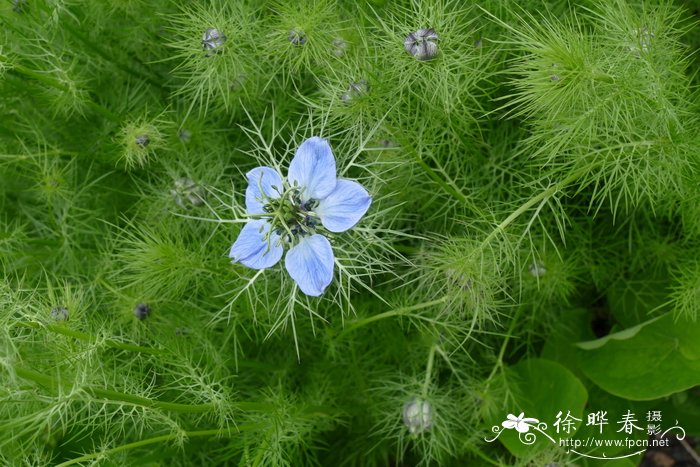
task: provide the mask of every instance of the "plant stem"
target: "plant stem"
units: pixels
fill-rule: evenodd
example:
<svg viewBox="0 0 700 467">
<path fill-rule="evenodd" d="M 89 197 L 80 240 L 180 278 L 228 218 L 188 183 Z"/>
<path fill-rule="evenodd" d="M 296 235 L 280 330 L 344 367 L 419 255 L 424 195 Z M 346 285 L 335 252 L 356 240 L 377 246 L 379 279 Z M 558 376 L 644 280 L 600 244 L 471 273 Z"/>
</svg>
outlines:
<svg viewBox="0 0 700 467">
<path fill-rule="evenodd" d="M 19 322 L 18 325 L 29 328 L 40 329 L 46 329 L 53 332 L 80 340 L 92 343 L 97 341 L 92 335 L 56 324 L 33 322 Z M 162 355 L 166 353 L 161 349 L 140 346 L 121 342 L 110 339 L 106 339 L 103 341 L 106 346 L 117 349 L 149 354 L 154 355 Z"/>
<path fill-rule="evenodd" d="M 212 411 L 218 408 L 213 404 L 202 404 L 196 405 L 175 403 L 155 400 L 131 394 L 123 393 L 112 390 L 87 386 L 82 388 L 84 392 L 94 397 L 119 402 L 124 402 L 140 406 L 184 413 L 200 413 Z M 26 368 L 19 367 L 15 367 L 16 374 L 21 377 L 35 382 L 45 387 L 52 389 L 56 389 L 62 387 L 66 389 L 72 389 L 69 382 L 58 381 L 52 377 Z"/>
<path fill-rule="evenodd" d="M 257 424 L 249 424 L 237 426 L 236 429 L 228 430 L 220 430 L 216 429 L 184 432 L 184 434 L 174 433 L 167 435 L 163 435 L 134 442 L 123 445 L 103 451 L 84 455 L 59 464 L 55 467 L 65 467 L 104 456 L 159 443 L 178 439 L 183 435 L 188 438 L 205 437 L 211 436 L 230 437 L 245 431 L 251 431 L 264 427 L 259 423 Z"/>
<path fill-rule="evenodd" d="M 521 306 L 516 312 L 511 321 L 509 328 L 499 352 L 498 358 L 497 362 L 486 380 L 486 386 L 485 390 L 487 390 L 490 385 L 492 379 L 495 375 L 498 370 L 502 367 L 505 354 L 507 346 L 514 331 L 517 322 L 523 309 Z"/>
<path fill-rule="evenodd" d="M 422 395 L 422 399 L 426 400 L 428 395 L 428 391 L 430 384 L 434 363 L 437 344 L 433 344 L 430 350 L 427 364 L 425 378 L 421 393 Z"/>
<path fill-rule="evenodd" d="M 482 248 L 488 245 L 490 241 L 503 231 L 521 215 L 538 203 L 543 201 L 568 185 L 580 177 L 585 172 L 590 171 L 591 167 L 585 167 L 580 170 L 573 172 L 563 180 L 542 191 L 527 201 L 500 223 L 483 241 L 481 245 Z"/>
<path fill-rule="evenodd" d="M 448 297 L 446 296 L 438 299 L 410 306 L 398 308 L 391 310 L 351 323 L 342 331 L 340 335 L 344 335 L 360 327 L 382 319 L 394 316 L 399 316 L 418 310 L 438 305 L 446 302 Z"/>
<path fill-rule="evenodd" d="M 214 404 L 197 404 L 199 405 L 175 403 L 151 399 L 140 396 L 120 392 L 112 390 L 87 386 L 82 388 L 83 391 L 92 396 L 98 398 L 118 402 L 123 402 L 141 406 L 183 413 L 202 413 L 215 410 L 219 407 Z M 60 382 L 50 376 L 25 368 L 19 367 L 15 367 L 15 371 L 18 376 L 35 382 L 45 387 L 52 389 L 62 387 L 67 389 L 71 389 L 70 383 L 66 382 Z M 274 404 L 263 402 L 236 402 L 235 407 L 242 410 L 263 411 L 274 410 Z"/>
</svg>

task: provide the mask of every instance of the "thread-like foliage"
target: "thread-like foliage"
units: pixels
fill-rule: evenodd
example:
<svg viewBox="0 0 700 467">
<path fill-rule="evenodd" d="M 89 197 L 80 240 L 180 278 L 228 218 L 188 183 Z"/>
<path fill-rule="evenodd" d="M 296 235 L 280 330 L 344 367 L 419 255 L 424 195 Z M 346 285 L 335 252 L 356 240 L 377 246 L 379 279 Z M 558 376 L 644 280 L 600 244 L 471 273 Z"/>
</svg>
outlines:
<svg viewBox="0 0 700 467">
<path fill-rule="evenodd" d="M 507 416 L 561 402 L 584 387 L 589 409 L 603 404 L 692 415 L 698 391 L 675 386 L 642 403 L 617 397 L 636 388 L 615 388 L 595 369 L 595 346 L 608 346 L 614 371 L 636 367 L 614 350 L 639 341 L 666 315 L 689 335 L 676 335 L 674 352 L 689 360 L 698 355 L 691 338 L 700 313 L 700 270 L 697 259 L 700 224 L 698 17 L 691 2 L 663 0 L 591 2 L 486 0 L 478 5 L 456 0 L 143 1 L 7 0 L 0 9 L 0 465 L 336 465 L 340 466 L 601 464 L 557 446 L 522 451 L 505 441 L 485 442 Z M 316 135 L 331 148 L 337 178 L 368 192 L 366 213 L 346 199 L 335 214 L 360 217 L 351 228 L 331 230 L 312 209 L 326 198 L 305 200 L 289 174 L 299 147 Z M 272 233 L 283 236 L 286 256 L 273 266 L 254 270 L 231 250 L 248 222 L 291 213 Z M 309 233 L 321 234 L 332 250 L 332 278 L 319 296 L 307 294 L 288 257 Z M 250 209 L 248 173 L 258 166 L 279 174 L 284 185 L 261 200 L 263 213 Z M 527 394 L 527 387 L 550 379 L 568 387 L 556 394 Z M 649 361 L 649 380 L 674 381 L 674 374 L 662 374 L 661 363 Z M 307 280 L 320 270 L 304 258 Z M 624 330 L 613 339 L 573 346 Z M 556 414 L 526 413 L 543 419 Z"/>
</svg>

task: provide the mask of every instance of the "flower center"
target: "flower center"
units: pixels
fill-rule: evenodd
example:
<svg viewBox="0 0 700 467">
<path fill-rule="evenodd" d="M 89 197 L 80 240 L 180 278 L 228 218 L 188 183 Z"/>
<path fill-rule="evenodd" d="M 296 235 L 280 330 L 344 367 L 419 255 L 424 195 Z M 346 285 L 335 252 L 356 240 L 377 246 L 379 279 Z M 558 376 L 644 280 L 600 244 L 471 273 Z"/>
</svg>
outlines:
<svg viewBox="0 0 700 467">
<path fill-rule="evenodd" d="M 316 233 L 316 229 L 320 224 L 319 218 L 314 211 L 320 202 L 315 199 L 302 200 L 302 189 L 296 187 L 291 187 L 284 191 L 279 198 L 266 198 L 263 210 L 266 214 L 262 217 L 271 224 L 271 228 L 267 235 L 268 242 L 271 231 L 280 236 L 283 243 L 290 246 L 302 237 Z"/>
</svg>

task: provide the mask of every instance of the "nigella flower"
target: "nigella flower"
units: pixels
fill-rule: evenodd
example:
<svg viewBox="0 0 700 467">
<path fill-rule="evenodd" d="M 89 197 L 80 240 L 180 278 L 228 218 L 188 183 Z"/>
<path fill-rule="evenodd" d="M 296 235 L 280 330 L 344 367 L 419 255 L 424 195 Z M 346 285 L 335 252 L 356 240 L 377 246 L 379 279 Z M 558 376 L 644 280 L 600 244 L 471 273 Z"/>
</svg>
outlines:
<svg viewBox="0 0 700 467">
<path fill-rule="evenodd" d="M 327 141 L 318 137 L 313 137 L 302 142 L 290 164 L 286 180 L 275 170 L 269 167 L 257 167 L 247 173 L 246 209 L 250 219 L 243 228 L 230 251 L 229 257 L 253 269 L 270 268 L 280 261 L 286 248 L 285 268 L 304 294 L 312 296 L 320 296 L 332 281 L 335 258 L 331 245 L 325 233 L 338 233 L 348 231 L 364 216 L 371 203 L 371 197 L 362 185 L 354 181 L 337 178 L 335 158 Z"/>
</svg>

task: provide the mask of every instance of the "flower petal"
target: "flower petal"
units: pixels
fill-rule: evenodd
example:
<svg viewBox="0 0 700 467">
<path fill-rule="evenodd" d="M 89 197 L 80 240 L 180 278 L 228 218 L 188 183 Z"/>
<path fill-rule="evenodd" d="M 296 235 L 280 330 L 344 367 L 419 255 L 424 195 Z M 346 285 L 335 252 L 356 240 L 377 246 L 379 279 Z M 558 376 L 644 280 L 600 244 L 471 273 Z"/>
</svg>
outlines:
<svg viewBox="0 0 700 467">
<path fill-rule="evenodd" d="M 277 171 L 269 167 L 257 167 L 248 172 L 246 175 L 249 184 L 246 190 L 246 209 L 249 214 L 263 214 L 264 197 L 273 198 L 279 198 L 280 193 L 283 189 L 283 183 L 281 177 Z"/>
<path fill-rule="evenodd" d="M 285 265 L 288 272 L 292 278 L 306 295 L 315 296 L 321 295 L 332 280 L 334 265 L 334 255 L 330 243 L 326 237 L 317 234 L 302 238 L 299 243 L 290 249 L 286 256 Z"/>
<path fill-rule="evenodd" d="M 295 183 L 304 189 L 301 196 L 303 202 L 312 199 L 321 200 L 332 192 L 336 185 L 336 165 L 334 156 L 327 141 L 318 137 L 313 137 L 304 141 L 300 146 L 290 164 L 288 172 L 288 180 L 292 187 Z"/>
<path fill-rule="evenodd" d="M 250 268 L 257 269 L 265 269 L 273 266 L 281 259 L 283 252 L 283 248 L 279 242 L 280 236 L 273 232 L 270 236 L 270 244 L 266 241 L 265 236 L 272 226 L 266 220 L 252 220 L 245 225 L 239 234 L 230 251 L 229 256 L 235 262 L 239 262 Z"/>
<path fill-rule="evenodd" d="M 502 426 L 507 429 L 513 429 L 517 424 L 518 423 L 512 420 L 507 420 L 502 422 Z"/>
<path fill-rule="evenodd" d="M 521 433 L 526 433 L 528 432 L 530 427 L 529 425 L 525 423 L 519 422 L 520 423 L 516 423 L 515 427 L 518 432 Z"/>
<path fill-rule="evenodd" d="M 354 181 L 342 179 L 338 179 L 335 190 L 329 194 L 326 198 L 321 199 L 315 211 L 320 218 L 322 223 L 325 228 L 332 232 L 343 232 L 354 226 L 364 215 L 367 211 L 371 203 L 372 199 L 363 186 Z"/>
</svg>

